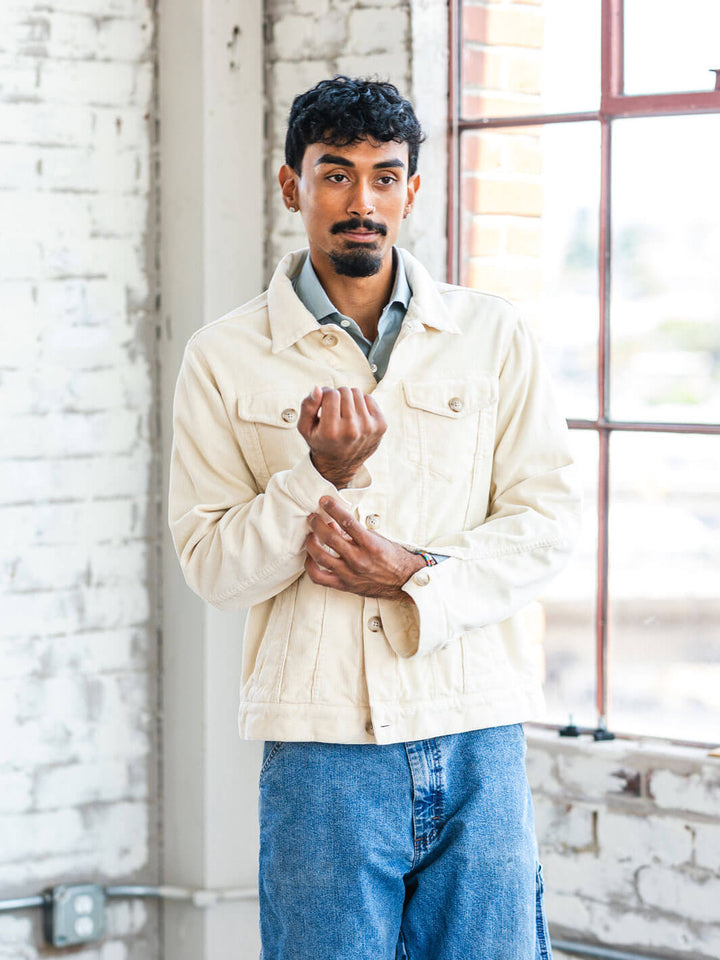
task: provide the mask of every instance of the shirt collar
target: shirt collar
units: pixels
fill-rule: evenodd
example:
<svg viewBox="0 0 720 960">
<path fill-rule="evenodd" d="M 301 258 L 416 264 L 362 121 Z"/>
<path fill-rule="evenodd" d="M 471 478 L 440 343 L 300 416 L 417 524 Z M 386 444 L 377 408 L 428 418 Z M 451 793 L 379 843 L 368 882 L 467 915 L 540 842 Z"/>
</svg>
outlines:
<svg viewBox="0 0 720 960">
<path fill-rule="evenodd" d="M 293 281 L 293 286 L 298 297 L 318 322 L 335 315 L 342 316 L 327 295 L 313 267 L 308 253 L 300 271 Z M 387 305 L 399 303 L 407 310 L 412 294 L 403 261 L 394 247 L 393 256 L 395 264 L 395 277 L 392 291 Z"/>
<path fill-rule="evenodd" d="M 318 322 L 297 295 L 293 283 L 309 256 L 306 248 L 287 254 L 276 267 L 267 292 L 267 304 L 273 354 L 283 350 L 305 336 L 319 330 Z M 423 266 L 405 250 L 398 250 L 399 258 L 403 263 L 407 283 L 412 292 L 404 323 L 411 324 L 417 329 L 428 327 L 455 334 L 461 334 L 461 329 L 448 311 L 442 294 L 454 289 L 444 284 L 438 285 Z"/>
</svg>

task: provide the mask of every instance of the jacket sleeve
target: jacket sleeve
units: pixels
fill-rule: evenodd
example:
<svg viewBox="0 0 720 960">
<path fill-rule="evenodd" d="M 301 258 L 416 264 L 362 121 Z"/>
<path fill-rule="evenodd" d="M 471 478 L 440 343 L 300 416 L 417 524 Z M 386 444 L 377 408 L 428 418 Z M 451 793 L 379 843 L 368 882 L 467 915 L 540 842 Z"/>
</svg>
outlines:
<svg viewBox="0 0 720 960">
<path fill-rule="evenodd" d="M 569 450 L 567 424 L 558 410 L 549 378 L 534 338 L 523 322 L 518 320 L 499 377 L 498 412 L 488 511 L 485 521 L 473 529 L 443 535 L 422 546 L 426 551 L 450 556 L 446 562 L 419 570 L 402 588 L 415 602 L 381 601 L 381 617 L 390 644 L 400 656 L 426 656 L 474 629 L 505 620 L 537 596 L 568 560 L 578 532 L 581 499 Z"/>
<path fill-rule="evenodd" d="M 221 609 L 244 608 L 263 601 L 281 592 L 304 572 L 305 555 L 304 542 L 309 531 L 307 516 L 318 509 L 318 500 L 325 495 L 335 496 L 352 510 L 370 482 L 367 469 L 362 467 L 351 487 L 340 492 L 314 468 L 308 452 L 291 468 L 272 475 L 264 492 L 259 491 L 231 423 L 231 417 L 210 366 L 195 339 L 186 348 L 175 391 L 173 415 L 174 431 L 169 480 L 169 527 L 186 582 L 199 596 Z"/>
</svg>

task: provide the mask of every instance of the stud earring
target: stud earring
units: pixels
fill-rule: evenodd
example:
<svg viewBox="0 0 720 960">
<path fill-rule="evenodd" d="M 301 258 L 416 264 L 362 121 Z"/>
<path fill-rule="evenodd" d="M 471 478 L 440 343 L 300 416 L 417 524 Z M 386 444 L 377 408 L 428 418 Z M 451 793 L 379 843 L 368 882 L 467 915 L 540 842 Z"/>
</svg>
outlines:
<svg viewBox="0 0 720 960">
<path fill-rule="evenodd" d="M 297 212 L 297 207 L 293 205 L 290 205 L 288 209 L 289 209 L 290 212 Z"/>
</svg>

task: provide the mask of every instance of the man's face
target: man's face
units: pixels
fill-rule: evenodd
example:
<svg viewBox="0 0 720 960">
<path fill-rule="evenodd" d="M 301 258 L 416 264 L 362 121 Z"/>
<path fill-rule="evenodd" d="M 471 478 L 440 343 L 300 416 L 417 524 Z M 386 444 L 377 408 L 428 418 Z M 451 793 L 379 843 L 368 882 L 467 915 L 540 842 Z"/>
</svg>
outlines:
<svg viewBox="0 0 720 960">
<path fill-rule="evenodd" d="M 285 165 L 279 173 L 286 203 L 296 206 L 302 215 L 313 263 L 319 269 L 329 265 L 339 274 L 353 277 L 373 275 L 391 261 L 391 249 L 395 242 L 403 219 L 412 205 L 420 180 L 417 173 L 408 179 L 408 147 L 406 143 L 361 140 L 343 147 L 319 143 L 309 144 L 303 156 L 300 175 Z"/>
</svg>

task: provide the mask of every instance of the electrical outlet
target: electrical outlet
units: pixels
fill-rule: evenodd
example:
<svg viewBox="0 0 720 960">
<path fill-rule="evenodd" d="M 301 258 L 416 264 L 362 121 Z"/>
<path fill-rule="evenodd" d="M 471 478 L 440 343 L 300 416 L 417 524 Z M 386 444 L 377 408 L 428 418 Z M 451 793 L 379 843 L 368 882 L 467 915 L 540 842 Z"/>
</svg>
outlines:
<svg viewBox="0 0 720 960">
<path fill-rule="evenodd" d="M 44 931 L 47 942 L 57 947 L 61 947 L 103 939 L 105 931 L 105 891 L 100 885 L 87 884 L 64 884 L 56 886 L 47 891 L 44 913 Z"/>
</svg>

